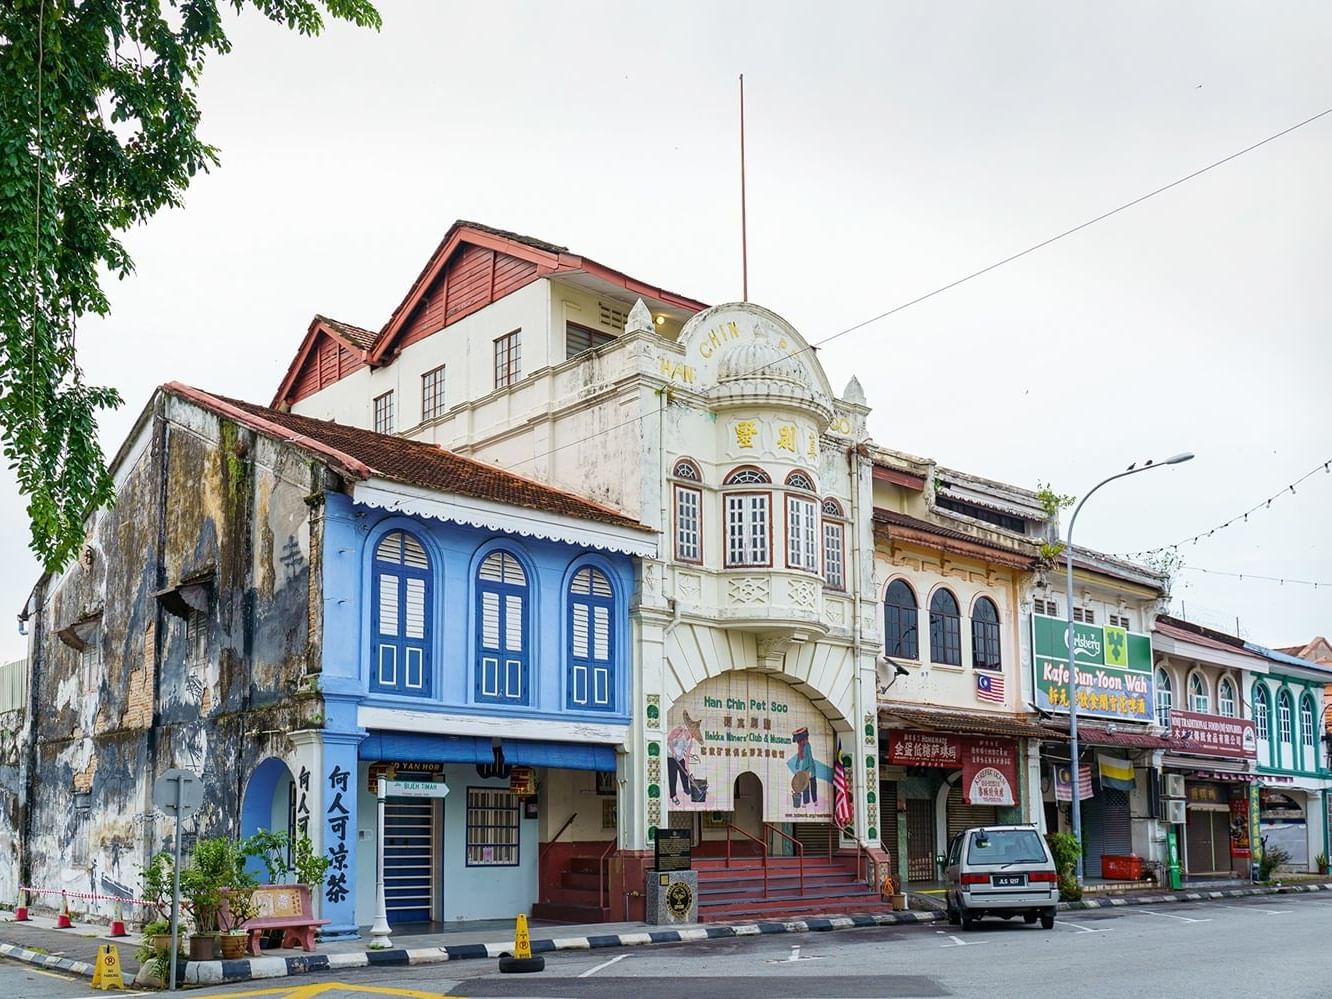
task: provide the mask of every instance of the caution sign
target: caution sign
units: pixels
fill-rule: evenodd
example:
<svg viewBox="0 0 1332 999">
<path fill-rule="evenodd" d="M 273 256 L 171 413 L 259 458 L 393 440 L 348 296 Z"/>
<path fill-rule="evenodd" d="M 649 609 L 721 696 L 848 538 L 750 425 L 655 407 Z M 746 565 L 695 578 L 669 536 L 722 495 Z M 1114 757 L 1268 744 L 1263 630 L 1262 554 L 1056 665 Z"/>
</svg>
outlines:
<svg viewBox="0 0 1332 999">
<path fill-rule="evenodd" d="M 516 916 L 514 957 L 520 960 L 525 959 L 530 959 L 532 955 L 529 929 L 527 922 L 527 918 L 523 913 Z"/>
<path fill-rule="evenodd" d="M 100 990 L 124 990 L 123 975 L 117 945 L 106 944 L 99 946 L 92 982 L 92 988 Z"/>
</svg>

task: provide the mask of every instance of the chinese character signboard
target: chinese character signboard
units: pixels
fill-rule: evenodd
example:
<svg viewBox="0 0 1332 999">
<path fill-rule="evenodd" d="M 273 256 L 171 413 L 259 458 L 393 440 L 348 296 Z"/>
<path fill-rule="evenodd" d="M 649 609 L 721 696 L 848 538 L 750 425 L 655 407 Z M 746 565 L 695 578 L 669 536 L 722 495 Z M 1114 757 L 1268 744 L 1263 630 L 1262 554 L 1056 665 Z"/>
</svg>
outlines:
<svg viewBox="0 0 1332 999">
<path fill-rule="evenodd" d="M 1079 714 L 1128 721 L 1152 721 L 1154 701 L 1150 636 L 1127 631 L 1121 628 L 1073 623 L 1073 650 L 1076 672 L 1075 696 Z M 1068 653 L 1065 635 L 1068 625 L 1064 619 L 1032 615 L 1034 685 L 1037 707 L 1041 710 L 1064 713 L 1068 712 Z"/>
<path fill-rule="evenodd" d="M 1171 710 L 1171 736 L 1180 741 L 1179 752 L 1215 757 L 1256 760 L 1256 740 L 1254 724 L 1251 720 L 1218 716 L 1178 710 Z"/>
<path fill-rule="evenodd" d="M 677 700 L 668 713 L 669 729 L 666 744 L 667 786 L 664 790 L 668 811 L 732 811 L 735 781 L 746 770 L 758 777 L 764 788 L 763 817 L 765 821 L 800 821 L 832 819 L 833 733 L 828 720 L 805 695 L 779 680 L 754 671 L 734 670 L 704 681 Z"/>
<path fill-rule="evenodd" d="M 961 769 L 963 800 L 967 805 L 1016 805 L 1017 771 L 1015 745 L 1012 740 L 997 738 L 968 737 L 940 733 L 894 730 L 889 733 L 887 762 L 898 765 Z"/>
</svg>

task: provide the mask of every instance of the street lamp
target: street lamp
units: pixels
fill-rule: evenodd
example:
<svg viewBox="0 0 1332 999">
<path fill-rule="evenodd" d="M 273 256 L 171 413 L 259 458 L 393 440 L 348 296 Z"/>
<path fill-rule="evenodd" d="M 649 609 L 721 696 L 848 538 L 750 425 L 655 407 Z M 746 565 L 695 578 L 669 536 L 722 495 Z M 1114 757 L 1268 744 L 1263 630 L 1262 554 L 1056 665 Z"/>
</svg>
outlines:
<svg viewBox="0 0 1332 999">
<path fill-rule="evenodd" d="M 1082 837 L 1077 700 L 1076 695 L 1076 667 L 1073 638 L 1074 632 L 1073 605 L 1073 532 L 1078 514 L 1088 499 L 1103 486 L 1118 479 L 1156 468 L 1183 463 L 1195 457 L 1189 451 L 1172 456 L 1158 465 L 1150 460 L 1140 466 L 1132 465 L 1126 470 L 1102 480 L 1084 495 L 1075 508 L 1067 529 L 1065 542 L 1066 556 L 1066 626 L 1065 641 L 1068 660 L 1067 693 L 1070 720 L 1071 784 L 1071 808 L 1072 832 L 1081 849 Z M 1081 885 L 1084 877 L 1083 854 L 1079 848 L 1075 871 L 1076 882 Z"/>
</svg>

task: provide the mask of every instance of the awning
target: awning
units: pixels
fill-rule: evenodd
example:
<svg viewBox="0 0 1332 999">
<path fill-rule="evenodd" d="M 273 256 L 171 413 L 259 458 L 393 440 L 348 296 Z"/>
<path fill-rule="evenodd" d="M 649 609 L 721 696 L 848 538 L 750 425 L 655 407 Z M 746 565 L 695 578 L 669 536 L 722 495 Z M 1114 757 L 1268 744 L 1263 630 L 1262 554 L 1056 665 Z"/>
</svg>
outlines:
<svg viewBox="0 0 1332 999">
<path fill-rule="evenodd" d="M 1103 727 L 1079 723 L 1079 742 L 1088 745 L 1142 749 L 1166 749 L 1179 746 L 1178 741 L 1162 736 L 1154 735 L 1144 731 L 1126 731 L 1117 729 L 1114 733 Z M 1070 738 L 1067 723 L 1047 722 L 1046 726 L 1062 740 Z"/>
<path fill-rule="evenodd" d="M 1252 761 L 1233 760 L 1211 757 L 1196 757 L 1174 754 L 1165 754 L 1161 760 L 1164 768 L 1235 774 L 1252 774 Z"/>
<path fill-rule="evenodd" d="M 494 739 L 477 736 L 458 736 L 382 731 L 372 731 L 358 746 L 358 757 L 363 760 L 433 763 L 489 764 L 495 763 Z M 616 752 L 612 746 L 535 740 L 499 740 L 504 762 L 508 764 L 579 770 L 616 771 Z"/>
<path fill-rule="evenodd" d="M 1012 715 L 956 712 L 884 704 L 879 706 L 880 726 L 891 728 L 911 728 L 952 733 L 1007 736 L 1021 738 L 1059 739 L 1061 736 L 1033 723 Z"/>
</svg>

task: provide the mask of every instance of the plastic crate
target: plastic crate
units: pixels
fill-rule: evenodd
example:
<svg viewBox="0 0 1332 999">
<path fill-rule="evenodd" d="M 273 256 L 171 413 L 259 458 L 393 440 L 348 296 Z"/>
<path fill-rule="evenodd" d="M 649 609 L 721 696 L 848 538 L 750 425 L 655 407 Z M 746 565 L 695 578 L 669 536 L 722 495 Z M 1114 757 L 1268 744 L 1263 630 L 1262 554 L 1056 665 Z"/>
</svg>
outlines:
<svg viewBox="0 0 1332 999">
<path fill-rule="evenodd" d="M 1137 881 L 1141 878 L 1142 868 L 1142 858 L 1135 855 L 1103 855 L 1101 863 L 1101 874 L 1103 879 L 1119 881 Z"/>
</svg>

